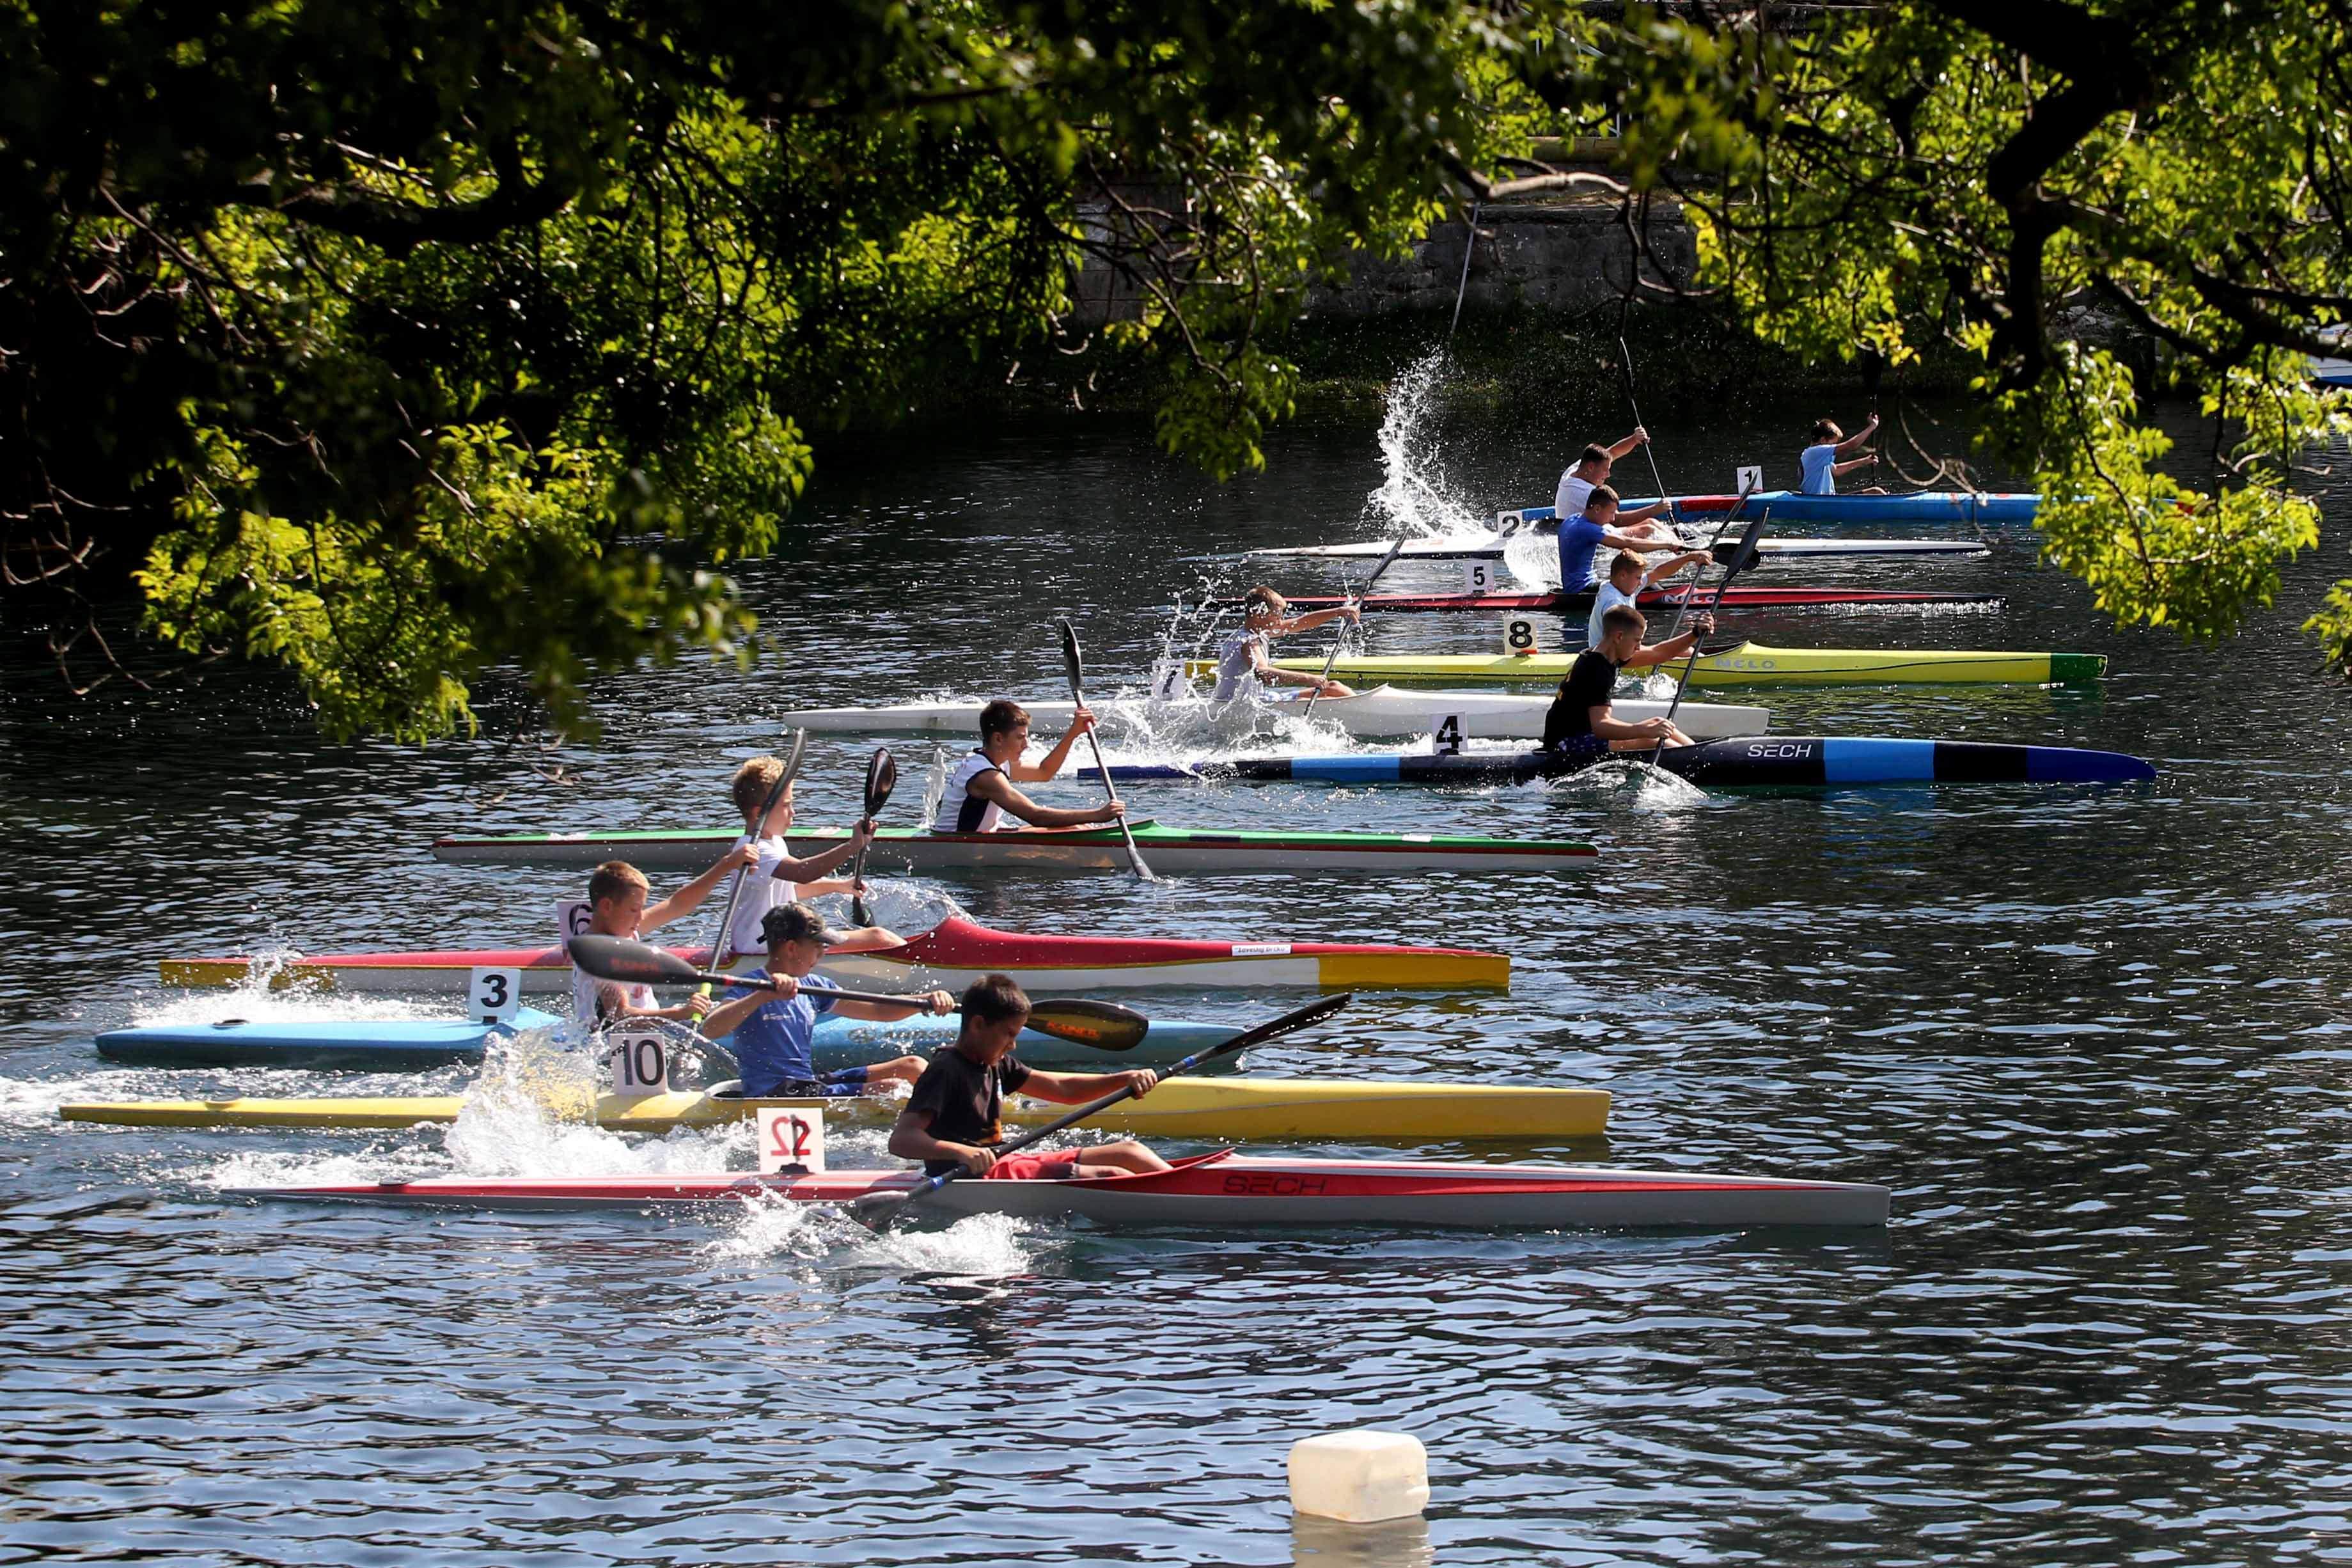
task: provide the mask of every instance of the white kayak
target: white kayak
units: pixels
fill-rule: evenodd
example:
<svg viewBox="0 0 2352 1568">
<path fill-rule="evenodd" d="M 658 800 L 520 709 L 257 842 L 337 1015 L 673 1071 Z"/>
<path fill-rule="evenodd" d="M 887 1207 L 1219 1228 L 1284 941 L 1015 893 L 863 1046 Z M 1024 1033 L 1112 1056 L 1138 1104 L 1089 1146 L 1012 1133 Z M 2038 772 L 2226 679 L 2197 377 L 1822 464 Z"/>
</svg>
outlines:
<svg viewBox="0 0 2352 1568">
<path fill-rule="evenodd" d="M 1323 698 L 1314 703 L 1310 723 L 1333 722 L 1353 737 L 1381 737 L 1428 734 L 1439 715 L 1460 714 L 1465 735 L 1479 739 L 1539 739 L 1549 696 L 1411 689 L 1382 684 L 1345 698 Z M 1105 721 L 1106 731 L 1132 738 L 1190 738 L 1194 728 L 1247 732 L 1265 721 L 1305 717 L 1304 700 L 1217 704 L 1196 697 L 1168 703 L 1098 697 L 1089 704 Z M 783 714 L 783 725 L 822 731 L 949 733 L 975 740 L 982 699 L 904 703 L 887 707 L 804 710 Z M 1697 739 L 1718 739 L 1768 732 L 1771 710 L 1760 706 L 1684 703 L 1675 712 L 1675 725 Z M 1039 734 L 1057 734 L 1070 724 L 1074 704 L 1066 700 L 1022 700 Z M 1666 714 L 1668 703 L 1620 700 L 1614 705 L 1617 717 L 1631 721 Z"/>
</svg>

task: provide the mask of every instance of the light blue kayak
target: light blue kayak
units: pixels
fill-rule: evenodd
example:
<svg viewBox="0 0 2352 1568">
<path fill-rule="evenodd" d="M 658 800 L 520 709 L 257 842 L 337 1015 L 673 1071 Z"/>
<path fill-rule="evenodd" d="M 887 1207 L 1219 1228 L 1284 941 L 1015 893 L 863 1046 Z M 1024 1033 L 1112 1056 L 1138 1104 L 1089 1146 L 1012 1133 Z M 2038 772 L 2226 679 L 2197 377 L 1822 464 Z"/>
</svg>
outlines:
<svg viewBox="0 0 2352 1568">
<path fill-rule="evenodd" d="M 261 1066 L 300 1069 L 414 1070 L 481 1059 L 488 1041 L 504 1027 L 459 1019 L 339 1019 L 140 1026 L 108 1031 L 96 1037 L 99 1055 L 111 1060 L 170 1067 Z M 1233 1037 L 1236 1029 L 1202 1022 L 1154 1019 L 1141 1043 L 1126 1053 L 1103 1051 L 1024 1030 L 1015 1048 L 1020 1058 L 1035 1065 L 1098 1070 L 1166 1065 Z M 813 1042 L 814 1065 L 821 1070 L 865 1065 L 905 1055 L 926 1055 L 954 1041 L 956 1019 L 919 1016 L 887 1023 L 833 1017 L 819 1021 Z M 523 1007 L 509 1032 L 552 1026 L 562 1021 L 555 1015 Z"/>
<path fill-rule="evenodd" d="M 1782 489 L 1755 492 L 1744 500 L 1735 494 L 1674 496 L 1675 513 L 1689 522 L 1751 519 L 1768 512 L 1774 523 L 1881 525 L 1894 523 L 2030 523 L 2034 520 L 2042 496 L 2029 492 L 1924 491 L 1901 494 L 1808 494 Z M 1524 526 L 1556 521 L 1554 508 L 1540 506 L 1521 509 L 1517 514 Z M 1654 505 L 1657 497 L 1628 497 L 1620 503 L 1627 510 Z"/>
</svg>

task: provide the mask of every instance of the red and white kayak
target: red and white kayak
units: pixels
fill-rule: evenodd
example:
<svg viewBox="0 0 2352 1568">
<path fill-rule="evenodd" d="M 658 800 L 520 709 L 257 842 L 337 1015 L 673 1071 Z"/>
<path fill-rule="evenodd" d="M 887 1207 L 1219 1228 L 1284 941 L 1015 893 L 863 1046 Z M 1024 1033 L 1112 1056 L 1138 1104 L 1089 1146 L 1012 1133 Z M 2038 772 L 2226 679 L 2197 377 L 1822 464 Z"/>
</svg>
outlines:
<svg viewBox="0 0 2352 1568">
<path fill-rule="evenodd" d="M 849 988 L 906 993 L 939 988 L 958 990 L 987 973 L 1006 973 L 1037 993 L 1159 986 L 1295 986 L 1323 989 L 1504 989 L 1510 983 L 1508 956 L 1477 950 L 1273 940 L 1243 942 L 1077 936 L 1002 931 L 953 916 L 890 951 L 828 955 L 820 972 Z M 568 956 L 559 945 L 532 949 L 372 952 L 301 957 L 277 965 L 273 984 L 310 985 L 346 992 L 462 994 L 474 967 L 517 968 L 526 994 L 569 992 L 572 971 Z M 158 966 L 165 984 L 206 988 L 244 984 L 257 962 L 247 957 L 164 958 Z M 709 963 L 709 948 L 674 949 L 698 966 Z M 731 958 L 730 970 L 760 967 L 760 956 Z"/>
<path fill-rule="evenodd" d="M 2000 610 L 2006 601 L 1999 595 L 1878 589 L 1735 584 L 1722 589 L 1719 605 L 1711 587 L 1693 595 L 1696 605 L 1721 610 L 1808 608 L 1909 611 Z M 1588 614 L 1596 593 L 1590 587 L 1576 592 L 1374 595 L 1355 602 L 1339 595 L 1292 595 L 1286 600 L 1293 610 L 1312 611 L 1355 603 L 1366 613 L 1510 613 Z M 1687 594 L 1686 588 L 1644 588 L 1636 601 L 1644 611 L 1675 607 Z M 1245 602 L 1238 597 L 1217 601 L 1223 606 L 1239 608 Z"/>
<path fill-rule="evenodd" d="M 1542 1165 L 1248 1157 L 1222 1151 L 1181 1162 L 1171 1172 L 1076 1181 L 958 1180 L 924 1200 L 922 1208 L 946 1215 L 995 1213 L 1028 1217 L 1078 1215 L 1104 1225 L 1203 1226 L 1364 1225 L 1511 1229 L 1654 1227 L 1882 1226 L 1888 1218 L 1890 1193 L 1884 1185 L 1701 1173 Z M 468 1177 L 230 1188 L 235 1194 L 278 1200 L 352 1202 L 478 1210 L 682 1208 L 762 1198 L 838 1205 L 870 1193 L 910 1191 L 922 1178 L 909 1170 L 845 1169 L 803 1175 L 732 1173 L 505 1178 Z"/>
</svg>

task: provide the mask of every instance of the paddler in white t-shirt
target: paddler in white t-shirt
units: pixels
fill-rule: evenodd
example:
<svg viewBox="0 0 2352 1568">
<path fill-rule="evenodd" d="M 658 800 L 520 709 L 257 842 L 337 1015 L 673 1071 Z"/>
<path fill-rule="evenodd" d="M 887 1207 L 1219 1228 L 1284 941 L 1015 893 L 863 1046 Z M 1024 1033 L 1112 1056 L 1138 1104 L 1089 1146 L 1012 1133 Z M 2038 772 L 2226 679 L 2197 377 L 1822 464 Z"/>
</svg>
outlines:
<svg viewBox="0 0 2352 1568">
<path fill-rule="evenodd" d="M 751 821 L 781 774 L 784 764 L 772 755 L 751 759 L 740 766 L 731 782 L 731 797 L 747 828 L 736 849 L 751 848 L 755 856 L 724 945 L 729 958 L 767 953 L 761 928 L 769 911 L 793 902 L 832 893 L 864 893 L 864 886 L 832 875 L 851 862 L 860 847 L 871 841 L 876 826 L 869 819 L 858 822 L 845 843 L 807 857 L 793 858 L 784 836 L 794 823 L 793 790 L 789 787 L 757 826 Z M 903 945 L 904 939 L 882 926 L 866 926 L 840 931 L 835 952 L 867 952 Z"/>
<path fill-rule="evenodd" d="M 1286 598 L 1268 585 L 1251 588 L 1244 596 L 1245 616 L 1244 628 L 1220 642 L 1214 701 L 1232 701 L 1241 694 L 1243 681 L 1254 677 L 1261 687 L 1293 686 L 1317 690 L 1320 698 L 1340 698 L 1353 694 L 1341 682 L 1320 680 L 1318 675 L 1281 669 L 1271 664 L 1270 638 L 1320 626 L 1339 618 L 1353 626 L 1360 622 L 1360 610 L 1353 604 L 1290 617 Z"/>
<path fill-rule="evenodd" d="M 649 882 L 640 870 L 623 861 L 604 862 L 592 872 L 587 889 L 590 910 L 588 933 L 635 941 L 696 909 L 730 872 L 747 867 L 753 858 L 739 845 L 699 876 L 661 901 L 648 906 Z M 700 994 L 675 1006 L 662 1007 L 648 985 L 600 981 L 575 968 L 572 979 L 574 1018 L 598 1028 L 632 1016 L 689 1022 L 708 1012 L 714 1004 Z"/>
<path fill-rule="evenodd" d="M 1588 619 L 1587 647 L 1598 647 L 1605 639 L 1603 622 L 1608 611 L 1621 605 L 1637 605 L 1640 593 L 1689 564 L 1712 564 L 1714 557 L 1707 550 L 1696 550 L 1675 555 L 1653 567 L 1646 564 L 1643 557 L 1631 552 L 1620 552 L 1612 558 L 1607 580 L 1598 586 Z"/>
<path fill-rule="evenodd" d="M 1588 444 L 1577 462 L 1563 472 L 1555 491 L 1553 530 L 1585 515 L 1592 489 L 1609 482 L 1614 458 L 1623 457 L 1648 441 L 1646 429 L 1638 426 L 1632 434 L 1611 446 Z M 1663 499 L 1644 507 L 1619 510 L 1612 525 L 1619 532 L 1642 538 L 1680 539 L 1667 524 L 1654 521 L 1667 508 Z"/>
<path fill-rule="evenodd" d="M 1095 727 L 1095 716 L 1085 707 L 1075 709 L 1071 728 L 1043 758 L 1034 763 L 1022 761 L 1029 741 L 1031 716 L 1014 701 L 1000 699 L 989 702 L 980 713 L 980 747 L 951 767 L 931 829 L 935 833 L 982 833 L 1020 826 L 1066 828 L 1112 822 L 1124 815 L 1124 804 L 1114 798 L 1100 806 L 1076 809 L 1049 807 L 1034 802 L 1013 785 L 1015 782 L 1047 782 L 1057 775 L 1076 739 Z"/>
</svg>

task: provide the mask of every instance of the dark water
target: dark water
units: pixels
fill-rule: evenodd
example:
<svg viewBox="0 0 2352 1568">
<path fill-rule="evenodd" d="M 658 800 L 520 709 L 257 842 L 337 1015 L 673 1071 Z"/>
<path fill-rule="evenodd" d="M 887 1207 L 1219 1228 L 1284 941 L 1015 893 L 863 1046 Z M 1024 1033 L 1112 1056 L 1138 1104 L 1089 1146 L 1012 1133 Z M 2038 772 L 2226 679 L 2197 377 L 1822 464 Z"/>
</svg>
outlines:
<svg viewBox="0 0 2352 1568">
<path fill-rule="evenodd" d="M 2158 758 L 2148 791 L 1900 791 L 1745 800 L 1635 779 L 1450 794 L 1139 785 L 1137 802 L 1172 824 L 1440 828 L 1592 837 L 1601 868 L 1574 879 L 982 879 L 895 892 L 898 910 L 949 892 L 982 919 L 1032 930 L 1458 941 L 1512 952 L 1508 996 L 1366 995 L 1339 1026 L 1252 1058 L 1262 1073 L 1513 1078 L 1615 1090 L 1612 1139 L 1533 1155 L 1881 1180 L 1897 1194 L 1886 1238 L 1293 1233 L 1246 1238 L 971 1220 L 876 1240 L 829 1219 L 475 1218 L 251 1207 L 218 1189 L 257 1174 L 711 1166 L 749 1142 L 684 1134 L 653 1147 L 490 1116 L 454 1132 L 222 1135 L 60 1125 L 60 1100 L 214 1092 L 388 1092 L 463 1080 L 103 1069 L 89 1037 L 119 1021 L 353 1005 L 161 993 L 152 961 L 175 952 L 488 944 L 539 938 L 564 876 L 435 865 L 422 848 L 439 831 L 716 823 L 726 776 L 793 706 L 1054 689 L 1053 614 L 1076 616 L 1105 691 L 1150 664 L 1175 589 L 1244 583 L 1222 552 L 1369 535 L 1360 508 L 1382 474 L 1371 429 L 1330 422 L 1284 431 L 1266 478 L 1216 491 L 1150 451 L 1144 431 L 1092 425 L 919 439 L 837 458 L 782 556 L 742 574 L 775 647 L 752 677 L 651 668 L 602 684 L 603 743 L 542 752 L 491 701 L 485 740 L 424 750 L 320 744 L 296 706 L 252 680 L 66 707 L 35 664 L 8 665 L 0 795 L 18 871 L 0 909 L 0 1296 L 8 1336 L 5 1562 L 414 1563 L 2224 1563 L 2352 1561 L 2352 1094 L 2347 701 L 2294 628 L 2342 568 L 2352 485 L 2331 479 L 2327 546 L 2290 569 L 2279 605 L 2220 649 L 2103 628 L 2077 584 L 2036 568 L 2021 531 L 1982 563 L 1779 574 L 2004 592 L 2000 616 L 1756 616 L 1735 629 L 1789 643 L 2078 648 L 2112 656 L 2105 689 L 1769 693 L 1777 729 L 2081 742 Z M 1296 1437 L 1369 1423 L 1421 1436 L 1433 1471 L 1427 1527 L 1369 1540 L 1292 1524 L 1282 1465 Z M 1536 422 L 1450 432 L 1432 482 L 1470 509 L 1543 500 L 1570 437 Z M 1792 445 L 1786 413 L 1660 430 L 1670 486 L 1727 489 L 1731 466 Z M 847 816 L 866 739 L 814 739 L 803 819 Z M 1423 618 L 1378 626 L 1380 649 L 1486 647 L 1495 628 Z M 1280 995 L 1152 994 L 1171 1016 L 1261 1018 Z M 1383 587 L 1441 586 L 1451 569 L 1413 567 Z M 846 1133 L 835 1159 L 878 1160 L 872 1133 Z"/>
</svg>

